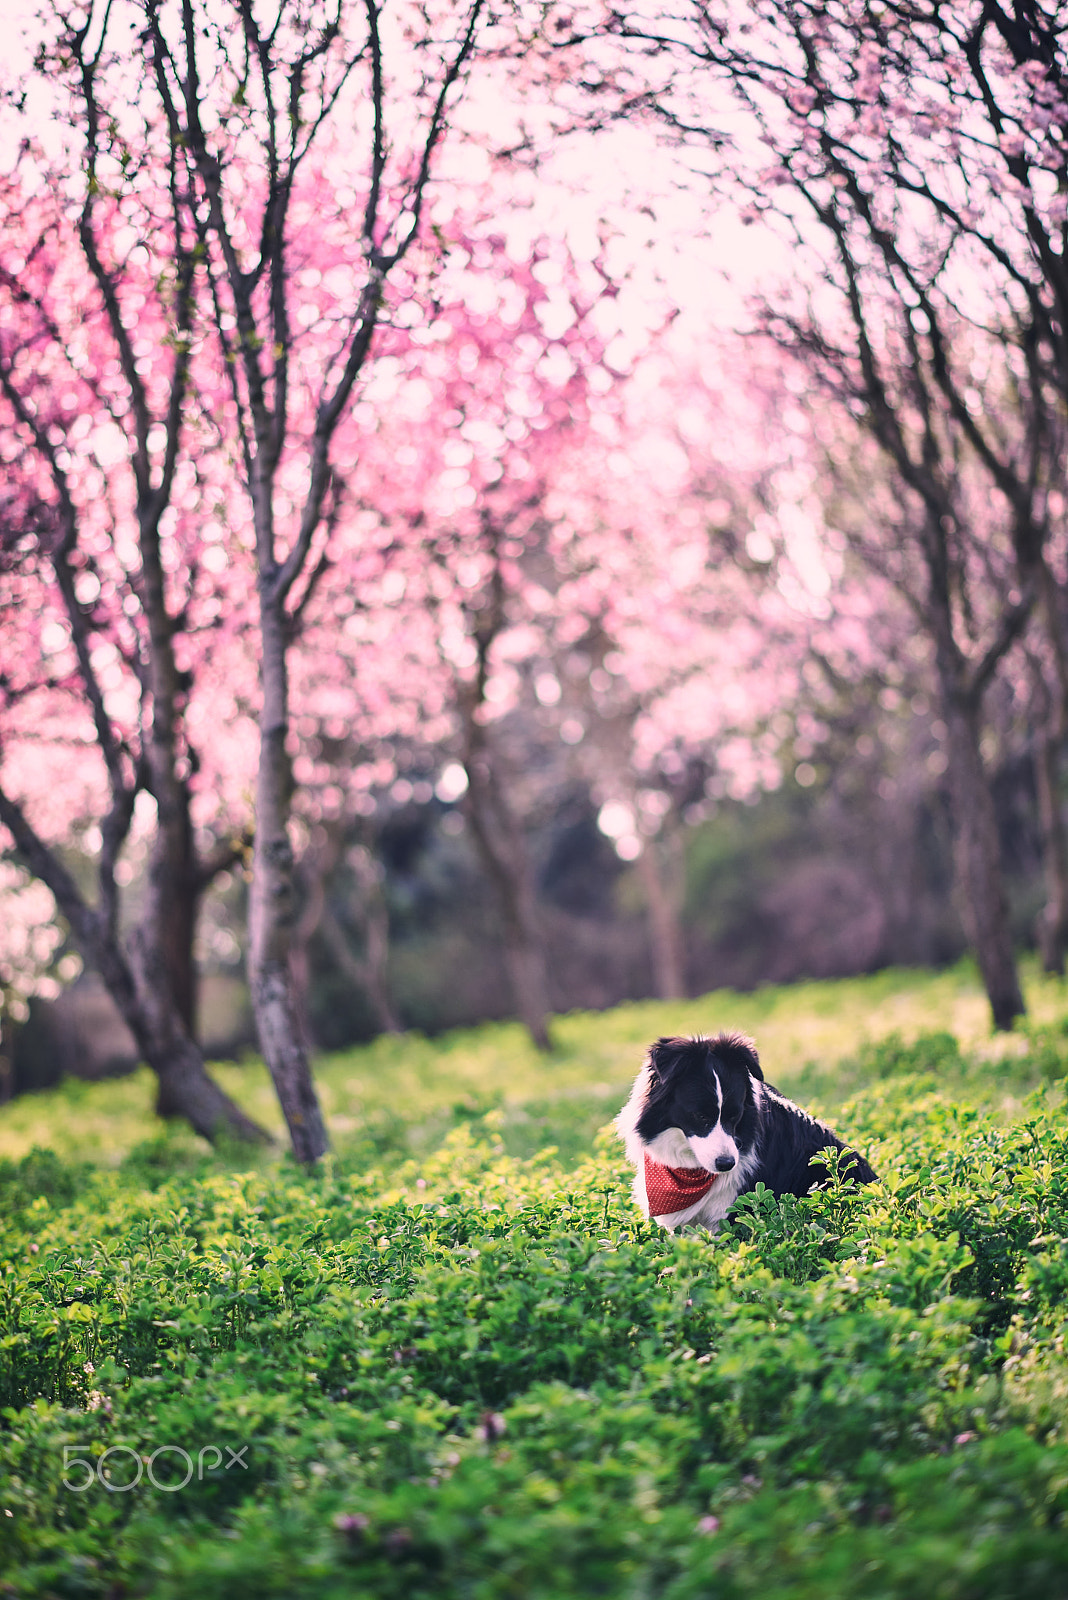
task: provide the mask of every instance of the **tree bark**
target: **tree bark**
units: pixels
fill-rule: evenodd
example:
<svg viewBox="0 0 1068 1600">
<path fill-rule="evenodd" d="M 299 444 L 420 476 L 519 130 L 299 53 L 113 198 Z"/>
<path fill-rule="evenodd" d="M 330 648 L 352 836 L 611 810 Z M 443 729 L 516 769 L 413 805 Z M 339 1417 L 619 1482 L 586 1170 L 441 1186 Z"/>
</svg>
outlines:
<svg viewBox="0 0 1068 1600">
<path fill-rule="evenodd" d="M 404 1031 L 391 995 L 388 967 L 390 933 L 388 905 L 383 890 L 383 870 L 381 862 L 367 845 L 358 844 L 349 850 L 347 859 L 358 884 L 366 955 L 361 961 L 351 953 L 343 930 L 326 900 L 321 926 L 335 960 L 343 972 L 365 990 L 381 1031 L 394 1034 Z"/>
<path fill-rule="evenodd" d="M 149 789 L 156 803 L 157 818 L 140 921 L 130 942 L 132 994 L 125 994 L 125 964 L 113 960 L 107 942 L 97 965 L 159 1082 L 157 1108 L 161 1116 L 185 1115 L 197 1131 L 212 1139 L 223 1124 L 241 1139 L 262 1138 L 264 1132 L 234 1106 L 207 1074 L 195 1037 L 196 990 L 193 945 L 197 909 L 202 883 L 194 845 L 188 781 L 179 772 L 179 760 L 186 757 L 179 740 L 181 683 L 174 652 L 174 621 L 168 609 L 160 546 L 158 510 L 151 498 L 140 509 L 141 601 L 148 632 L 147 684 L 150 695 L 150 714 L 144 744 Z M 116 928 L 106 930 L 114 939 Z"/>
<path fill-rule="evenodd" d="M 368 909 L 365 937 L 367 949 L 365 959 L 361 961 L 351 950 L 345 932 L 328 902 L 324 907 L 320 929 L 335 964 L 345 977 L 356 986 L 363 989 L 371 1005 L 379 1032 L 396 1035 L 403 1031 L 403 1025 L 395 1009 L 390 991 L 387 970 L 388 940 L 388 921 L 372 907 Z"/>
<path fill-rule="evenodd" d="M 201 897 L 208 883 L 234 857 L 233 849 L 220 849 L 214 864 L 199 861 L 194 846 L 187 784 L 178 782 L 173 797 L 173 810 L 158 831 L 150 871 L 145 914 L 131 941 L 132 963 L 143 1009 L 151 1020 L 147 1033 L 139 1037 L 129 1015 L 123 1013 L 159 1083 L 156 1111 L 163 1117 L 185 1116 L 199 1133 L 213 1139 L 221 1125 L 231 1137 L 269 1143 L 269 1135 L 241 1112 L 208 1075 L 197 1039 L 197 978 L 194 943 Z"/>
<path fill-rule="evenodd" d="M 188 1033 L 171 999 L 169 976 L 160 966 L 161 942 L 142 926 L 134 934 L 130 961 L 108 941 L 82 951 L 98 971 L 137 1043 L 141 1055 L 158 1078 L 157 1111 L 162 1117 L 185 1117 L 197 1133 L 215 1142 L 223 1132 L 244 1142 L 269 1143 L 268 1133 L 243 1112 L 208 1075 L 200 1050 Z"/>
<path fill-rule="evenodd" d="M 1036 938 L 1045 972 L 1064 976 L 1068 946 L 1068 839 L 1060 793 L 1060 772 L 1068 702 L 1068 662 L 1065 655 L 1061 595 L 1048 563 L 1043 562 L 1039 576 L 1041 583 L 1041 616 L 1052 663 L 1033 651 L 1027 652 L 1032 686 L 1030 710 L 1033 732 L 1032 755 L 1042 845 L 1046 903 L 1036 920 Z"/>
<path fill-rule="evenodd" d="M 943 714 L 947 729 L 948 772 L 955 827 L 955 862 L 967 935 L 975 950 L 996 1029 L 1008 1031 L 1025 1011 L 1010 934 L 1008 910 L 994 807 L 981 753 L 978 696 L 943 682 Z"/>
<path fill-rule="evenodd" d="M 1044 727 L 1035 736 L 1033 756 L 1043 853 L 1047 901 L 1038 918 L 1036 932 L 1044 970 L 1050 974 L 1064 976 L 1068 943 L 1068 851 L 1059 791 L 1060 742 Z"/>
<path fill-rule="evenodd" d="M 154 786 L 157 791 L 157 832 L 150 855 L 145 901 L 136 944 L 147 982 L 168 992 L 169 1002 L 190 1039 L 195 1041 L 197 986 L 193 951 L 200 894 L 187 787 L 183 782 L 164 779 Z"/>
<path fill-rule="evenodd" d="M 473 745 L 464 761 L 469 783 L 465 804 L 476 846 L 496 894 L 502 918 L 503 953 L 517 1012 L 538 1050 L 550 1051 L 548 980 L 537 915 L 532 876 L 522 832 L 512 812 L 480 725 L 472 723 Z"/>
<path fill-rule="evenodd" d="M 96 969 L 135 1039 L 140 1055 L 157 1076 L 159 1114 L 186 1117 L 196 1132 L 213 1141 L 222 1133 L 246 1142 L 269 1142 L 269 1134 L 243 1112 L 209 1076 L 202 1057 L 174 1005 L 162 938 L 151 920 L 154 906 L 151 883 L 145 914 L 126 951 L 118 933 L 113 894 L 98 909 L 88 905 L 63 862 L 35 832 L 18 804 L 0 790 L 0 820 L 12 835 L 18 855 L 32 873 L 49 887 L 86 964 Z M 165 856 L 165 846 L 157 845 L 157 851 Z"/>
<path fill-rule="evenodd" d="M 666 882 L 655 839 L 648 839 L 637 861 L 638 872 L 644 889 L 650 922 L 652 967 L 657 997 L 664 1000 L 683 999 L 686 993 L 684 976 L 685 966 L 682 931 L 672 886 Z"/>
<path fill-rule="evenodd" d="M 282 606 L 268 591 L 268 584 L 261 578 L 262 700 L 254 857 L 249 916 L 249 976 L 253 1007 L 260 1044 L 288 1127 L 295 1158 L 304 1165 L 316 1162 L 328 1148 L 327 1134 L 317 1096 L 302 1031 L 291 962 L 296 905 L 295 863 L 288 828 L 292 781 L 286 743 L 288 727 L 288 686 L 286 666 L 286 625 Z"/>
</svg>

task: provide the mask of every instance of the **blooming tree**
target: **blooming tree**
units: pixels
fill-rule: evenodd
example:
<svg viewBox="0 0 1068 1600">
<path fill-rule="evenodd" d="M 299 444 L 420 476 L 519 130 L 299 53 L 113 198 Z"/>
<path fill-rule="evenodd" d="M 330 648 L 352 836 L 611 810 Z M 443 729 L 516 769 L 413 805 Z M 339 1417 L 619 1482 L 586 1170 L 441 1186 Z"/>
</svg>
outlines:
<svg viewBox="0 0 1068 1600">
<path fill-rule="evenodd" d="M 742 791 L 777 780 L 776 737 L 765 725 L 796 685 L 816 595 L 800 577 L 806 532 L 795 519 L 781 561 L 779 523 L 790 515 L 769 492 L 772 479 L 787 493 L 786 460 L 768 471 L 772 390 L 754 391 L 751 351 L 713 394 L 695 369 L 677 377 L 670 356 L 648 354 L 628 381 L 610 366 L 621 313 L 595 246 L 586 262 L 547 244 L 511 259 L 494 225 L 466 220 L 438 284 L 437 319 L 407 338 L 391 331 L 380 370 L 394 404 L 367 405 L 352 492 L 367 508 L 340 528 L 367 561 L 381 539 L 391 541 L 380 582 L 360 585 L 366 604 L 353 607 L 343 562 L 325 576 L 305 634 L 313 642 L 318 608 L 347 611 L 337 673 L 366 690 L 382 674 L 390 681 L 380 739 L 392 749 L 422 723 L 465 768 L 464 803 L 487 875 L 497 888 L 516 1002 L 534 1037 L 543 1039 L 547 989 L 524 825 L 560 766 L 548 746 L 554 743 L 594 792 L 621 856 L 637 860 L 650 907 L 657 986 L 666 994 L 683 992 L 677 896 L 665 891 L 659 857 L 672 854 L 673 821 L 699 801 L 707 773 Z M 393 767 L 355 766 L 357 781 L 390 780 Z M 325 761 L 320 778 L 340 795 L 335 769 Z M 479 257 L 492 250 L 498 273 L 488 279 Z M 369 728 L 375 710 L 369 704 L 351 729 Z"/>
<path fill-rule="evenodd" d="M 39 687 L 72 694 L 78 713 L 61 735 L 92 750 L 85 772 L 100 833 L 97 906 L 86 904 L 30 805 L 14 741 L 0 815 L 24 861 L 51 886 L 75 936 L 104 976 L 167 1089 L 160 1102 L 209 1132 L 221 1119 L 250 1130 L 204 1075 L 176 991 L 170 942 L 184 884 L 199 882 L 189 827 L 198 762 L 194 692 L 208 635 L 218 700 L 202 700 L 201 732 L 231 713 L 224 765 L 241 774 L 251 712 L 258 724 L 250 968 L 258 1030 L 298 1157 L 315 1160 L 326 1138 L 293 1005 L 288 957 L 294 912 L 288 659 L 305 607 L 326 567 L 345 474 L 335 441 L 368 358 L 389 282 L 399 300 L 419 294 L 418 273 L 401 274 L 417 243 L 433 155 L 480 38 L 483 1 L 385 17 L 373 4 L 310 15 L 293 3 L 264 21 L 251 3 L 166 9 L 148 0 L 51 12 L 36 82 L 59 130 L 50 147 L 24 146 L 22 179 L 5 193 L 7 217 L 24 219 L 5 276 L 8 341 L 3 367 L 12 460 L 32 446 L 33 469 L 17 473 L 6 516 L 13 588 L 47 578 L 58 601 L 51 647 L 60 659 L 10 696 L 16 719 Z M 157 821 L 146 917 L 133 964 L 119 937 L 117 868 L 139 793 L 151 794 Z"/>
<path fill-rule="evenodd" d="M 435 233 L 446 254 L 435 281 L 435 318 L 412 327 L 399 318 L 383 330 L 376 373 L 342 438 L 357 463 L 349 484 L 350 503 L 338 520 L 335 563 L 322 578 L 307 624 L 304 672 L 316 673 L 329 658 L 335 709 L 348 704 L 350 739 L 372 751 L 443 743 L 463 765 L 467 784 L 464 802 L 481 860 L 495 889 L 516 1007 L 540 1046 L 548 1045 L 548 996 L 531 869 L 513 797 L 517 783 L 494 727 L 515 703 L 524 664 L 543 636 L 539 607 L 551 600 L 536 578 L 545 548 L 544 502 L 547 484 L 568 441 L 586 437 L 590 386 L 614 381 L 604 364 L 612 289 L 598 260 L 599 244 L 582 262 L 562 243 L 537 240 L 531 248 L 513 248 L 484 204 L 435 212 Z M 330 783 L 337 805 L 343 788 L 388 780 L 394 772 L 380 756 Z M 329 656 L 320 647 L 322 627 L 333 628 L 340 611 L 344 624 Z M 316 737 L 321 753 L 330 744 L 327 728 Z"/>
<path fill-rule="evenodd" d="M 288 652 L 325 561 L 341 502 L 337 435 L 369 356 L 387 281 L 397 275 L 419 233 L 433 155 L 445 125 L 447 103 L 465 76 L 480 34 L 483 0 L 388 19 L 372 4 L 348 13 L 340 6 L 313 24 L 299 7 L 262 19 L 247 0 L 238 0 L 224 19 L 216 9 L 185 7 L 179 19 L 149 5 L 145 38 L 158 105 L 189 190 L 211 296 L 213 330 L 228 382 L 226 402 L 236 470 L 244 490 L 257 580 L 261 708 L 249 946 L 251 987 L 259 1037 L 300 1159 L 315 1160 L 327 1143 L 294 1004 L 289 960 L 294 899 L 294 861 L 291 841 Z M 333 135 L 342 115 L 352 120 L 362 160 L 348 201 L 331 175 L 348 152 Z M 321 362 L 324 340 L 332 335 L 331 357 Z"/>
<path fill-rule="evenodd" d="M 192 1036 L 191 939 L 198 893 L 234 850 L 223 834 L 207 852 L 196 846 L 191 810 L 198 751 L 186 724 L 193 661 L 210 656 L 223 672 L 215 622 L 222 609 L 244 604 L 216 563 L 201 559 L 204 510 L 199 469 L 184 450 L 195 317 L 192 295 L 195 237 L 163 187 L 151 207 L 110 191 L 90 120 L 83 175 L 49 188 L 39 181 L 46 164 L 2 189 L 5 224 L 0 276 L 0 443 L 6 467 L 1 517 L 3 630 L 0 686 L 0 819 L 24 865 L 49 889 L 85 962 L 98 968 L 159 1082 L 160 1111 L 183 1115 L 208 1136 L 222 1125 L 247 1138 L 260 1132 L 210 1079 Z M 144 901 L 130 938 L 120 924 L 120 901 L 132 832 L 139 825 L 151 831 Z M 63 847 L 74 834 L 95 856 L 95 896 L 71 872 Z M 174 275 L 161 281 L 154 265 L 169 260 Z"/>
<path fill-rule="evenodd" d="M 599 474 L 577 455 L 553 488 L 559 574 L 556 678 L 569 713 L 575 760 L 600 805 L 599 822 L 623 859 L 635 862 L 649 908 L 654 976 L 659 993 L 668 998 L 686 992 L 681 916 L 684 888 L 682 836 L 719 795 L 746 798 L 781 781 L 779 721 L 797 700 L 815 631 L 832 626 L 827 594 L 831 579 L 819 546 L 820 506 L 792 456 L 793 442 L 780 426 L 781 383 L 769 349 L 709 340 L 699 363 L 664 349 L 649 356 L 602 423 Z M 589 663 L 584 674 L 572 671 L 576 655 Z"/>
<path fill-rule="evenodd" d="M 792 241 L 793 284 L 785 285 L 769 322 L 788 345 L 805 350 L 824 379 L 833 369 L 841 396 L 864 423 L 927 526 L 909 542 L 925 563 L 925 623 L 932 635 L 947 726 L 959 871 L 974 940 L 997 1024 L 1008 1027 L 1023 1006 L 1009 939 L 997 846 L 979 747 L 983 694 L 1034 610 L 1046 635 L 1047 699 L 1056 726 L 1065 683 L 1061 582 L 1050 544 L 1057 520 L 1064 423 L 1065 83 L 1064 35 L 1054 8 L 1040 4 L 1007 12 L 994 3 L 871 6 L 863 0 L 764 1 L 744 12 L 695 0 L 667 15 L 591 7 L 575 16 L 575 38 L 610 33 L 642 51 L 645 98 L 680 149 L 744 206 L 747 218 Z M 980 542 L 970 527 L 962 470 L 995 514 L 984 525 L 993 535 L 984 598 L 996 613 L 982 643 L 960 638 L 952 625 L 959 551 Z M 998 595 L 1002 549 L 1008 551 L 1014 574 Z M 1037 748 L 1048 768 L 1058 742 L 1044 738 Z M 600 79 L 605 92 L 621 93 L 610 72 Z M 1056 776 L 1047 769 L 1042 782 L 1052 793 Z M 1050 863 L 1065 855 L 1052 841 Z"/>
</svg>

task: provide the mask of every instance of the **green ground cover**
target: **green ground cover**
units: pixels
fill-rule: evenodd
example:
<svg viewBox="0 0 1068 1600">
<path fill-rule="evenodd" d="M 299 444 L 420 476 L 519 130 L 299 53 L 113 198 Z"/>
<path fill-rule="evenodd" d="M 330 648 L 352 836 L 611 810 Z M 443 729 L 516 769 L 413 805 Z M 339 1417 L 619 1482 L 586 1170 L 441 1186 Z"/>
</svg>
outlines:
<svg viewBox="0 0 1068 1600">
<path fill-rule="evenodd" d="M 1068 1596 L 1068 1359 L 1063 1348 L 1068 1267 L 1068 994 L 1029 973 L 1032 1022 L 1011 1039 L 991 1040 L 975 975 L 962 967 L 944 975 L 900 974 L 560 1019 L 556 1057 L 540 1061 L 512 1027 L 489 1027 L 437 1040 L 385 1040 L 322 1065 L 337 1153 L 313 1176 L 269 1154 L 251 1168 L 152 1125 L 146 1081 L 63 1088 L 3 1109 L 0 1143 L 0 1591 L 22 1596 L 523 1597 L 954 1597 Z M 748 1028 L 774 1082 L 832 1118 L 871 1158 L 883 1181 L 861 1192 L 838 1187 L 800 1202 L 753 1196 L 716 1238 L 668 1235 L 643 1223 L 628 1199 L 628 1173 L 604 1124 L 620 1103 L 643 1047 L 659 1031 Z M 257 1068 L 226 1068 L 227 1084 L 262 1117 L 270 1108 Z"/>
</svg>

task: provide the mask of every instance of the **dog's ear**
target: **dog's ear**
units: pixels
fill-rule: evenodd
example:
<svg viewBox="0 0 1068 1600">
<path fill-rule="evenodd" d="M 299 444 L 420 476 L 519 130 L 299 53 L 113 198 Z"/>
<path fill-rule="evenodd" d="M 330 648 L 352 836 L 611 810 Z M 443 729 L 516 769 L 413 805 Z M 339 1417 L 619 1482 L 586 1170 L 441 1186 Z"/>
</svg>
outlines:
<svg viewBox="0 0 1068 1600">
<path fill-rule="evenodd" d="M 667 1081 L 678 1067 L 686 1050 L 692 1048 L 693 1040 L 677 1037 L 661 1037 L 650 1047 L 647 1058 L 647 1065 L 654 1083 Z"/>
<path fill-rule="evenodd" d="M 754 1042 L 745 1035 L 738 1033 L 723 1033 L 710 1041 L 711 1048 L 716 1057 L 730 1067 L 739 1068 L 746 1071 L 759 1081 L 764 1082 L 763 1074 Z"/>
</svg>

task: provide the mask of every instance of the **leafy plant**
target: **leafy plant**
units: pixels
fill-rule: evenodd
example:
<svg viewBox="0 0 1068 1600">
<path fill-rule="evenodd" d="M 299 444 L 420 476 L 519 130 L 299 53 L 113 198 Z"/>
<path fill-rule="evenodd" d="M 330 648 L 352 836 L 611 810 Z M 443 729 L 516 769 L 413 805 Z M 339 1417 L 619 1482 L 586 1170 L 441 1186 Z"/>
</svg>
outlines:
<svg viewBox="0 0 1068 1600">
<path fill-rule="evenodd" d="M 842 1080 L 855 1092 L 833 1115 L 881 1173 L 879 1183 L 857 1190 L 838 1174 L 809 1198 L 778 1200 L 762 1189 L 738 1204 L 720 1235 L 669 1234 L 644 1222 L 629 1198 L 629 1172 L 609 1127 L 568 1160 L 534 1136 L 578 1148 L 579 1129 L 614 1106 L 599 1090 L 552 1082 L 556 1064 L 544 1065 L 528 1101 L 502 1100 L 488 1079 L 439 1108 L 438 1126 L 385 1119 L 311 1175 L 277 1160 L 237 1173 L 182 1138 L 144 1145 L 118 1168 L 68 1162 L 44 1151 L 0 1169 L 0 1562 L 12 1594 L 29 1597 L 88 1595 L 374 1597 L 695 1597 L 1044 1596 L 1059 1593 L 1068 1561 L 1068 1369 L 1063 1346 L 1068 1267 L 1067 1134 L 1059 1085 L 1036 1089 L 1029 1054 L 999 1062 L 930 1030 L 910 1045 L 895 1037 L 855 1051 Z M 999 1112 L 1010 1084 L 1025 1098 L 1020 1115 Z"/>
</svg>

